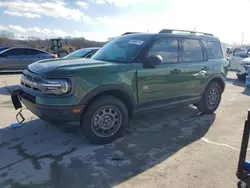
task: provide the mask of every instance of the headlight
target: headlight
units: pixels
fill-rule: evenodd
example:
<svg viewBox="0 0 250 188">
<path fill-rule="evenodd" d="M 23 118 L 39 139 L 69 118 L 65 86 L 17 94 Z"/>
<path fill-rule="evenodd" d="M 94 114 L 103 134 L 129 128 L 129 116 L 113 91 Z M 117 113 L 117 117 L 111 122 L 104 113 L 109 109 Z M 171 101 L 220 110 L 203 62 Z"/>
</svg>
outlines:
<svg viewBox="0 0 250 188">
<path fill-rule="evenodd" d="M 72 86 L 71 81 L 67 79 L 68 80 L 64 79 L 47 79 L 41 84 L 42 88 L 42 92 L 45 93 L 55 94 L 57 95 L 66 94 L 70 92 L 72 88 Z"/>
</svg>

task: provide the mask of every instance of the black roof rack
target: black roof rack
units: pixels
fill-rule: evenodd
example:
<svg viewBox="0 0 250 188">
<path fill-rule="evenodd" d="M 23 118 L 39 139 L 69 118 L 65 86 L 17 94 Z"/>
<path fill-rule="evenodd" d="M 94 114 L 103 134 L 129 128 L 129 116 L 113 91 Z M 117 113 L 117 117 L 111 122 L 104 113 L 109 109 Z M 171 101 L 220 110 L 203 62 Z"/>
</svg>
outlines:
<svg viewBox="0 0 250 188">
<path fill-rule="evenodd" d="M 122 35 L 134 34 L 139 33 L 141 32 L 127 32 L 123 34 Z"/>
<path fill-rule="evenodd" d="M 194 31 L 184 30 L 170 29 L 163 29 L 158 33 L 173 33 L 173 31 L 188 32 L 192 34 L 197 34 L 195 33 L 200 34 L 211 36 L 215 36 L 213 34 L 201 32 Z"/>
</svg>

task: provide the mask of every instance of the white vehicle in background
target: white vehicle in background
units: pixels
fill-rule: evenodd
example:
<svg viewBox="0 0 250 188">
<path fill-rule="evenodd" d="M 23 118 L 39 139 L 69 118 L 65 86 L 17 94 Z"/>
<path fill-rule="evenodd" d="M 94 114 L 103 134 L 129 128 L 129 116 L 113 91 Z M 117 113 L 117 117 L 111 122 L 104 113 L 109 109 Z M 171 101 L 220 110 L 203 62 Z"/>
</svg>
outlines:
<svg viewBox="0 0 250 188">
<path fill-rule="evenodd" d="M 247 75 L 248 65 L 247 67 L 248 61 L 250 64 L 250 49 L 244 48 L 236 48 L 233 53 L 230 59 L 229 65 L 231 70 L 236 70 L 237 72 L 236 74 L 238 78 L 238 80 L 245 80 Z"/>
<path fill-rule="evenodd" d="M 247 75 L 248 75 L 248 70 L 250 67 L 250 57 L 248 57 L 240 61 L 239 65 L 238 66 L 236 76 L 237 74 L 238 80 L 245 80 Z"/>
</svg>

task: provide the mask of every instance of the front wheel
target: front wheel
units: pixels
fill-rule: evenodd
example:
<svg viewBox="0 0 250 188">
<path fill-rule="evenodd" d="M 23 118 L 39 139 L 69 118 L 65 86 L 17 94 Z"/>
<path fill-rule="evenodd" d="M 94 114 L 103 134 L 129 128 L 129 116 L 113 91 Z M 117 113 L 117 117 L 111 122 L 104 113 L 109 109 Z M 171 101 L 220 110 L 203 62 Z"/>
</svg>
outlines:
<svg viewBox="0 0 250 188">
<path fill-rule="evenodd" d="M 115 97 L 111 96 L 102 96 L 98 98 L 93 102 L 89 105 L 83 115 L 81 122 L 81 129 L 83 133 L 91 143 L 99 145 L 102 144 L 106 144 L 111 142 L 122 136 L 127 126 L 129 117 L 128 115 L 128 111 L 124 103 Z"/>
<path fill-rule="evenodd" d="M 203 94 L 202 97 L 201 101 L 197 104 L 197 108 L 198 108 L 200 112 L 207 114 L 212 114 L 218 107 L 220 103 L 221 99 L 222 89 L 221 87 L 218 83 L 214 82 L 213 82 L 208 85 Z"/>
</svg>

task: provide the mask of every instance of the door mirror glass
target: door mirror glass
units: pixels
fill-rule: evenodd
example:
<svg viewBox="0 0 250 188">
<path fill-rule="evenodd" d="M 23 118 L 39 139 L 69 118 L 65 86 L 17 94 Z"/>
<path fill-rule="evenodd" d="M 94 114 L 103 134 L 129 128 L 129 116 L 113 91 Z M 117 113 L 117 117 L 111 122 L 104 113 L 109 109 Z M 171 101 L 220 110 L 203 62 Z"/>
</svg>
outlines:
<svg viewBox="0 0 250 188">
<path fill-rule="evenodd" d="M 161 65 L 163 61 L 163 58 L 159 55 L 151 55 L 147 58 L 146 65 L 147 65 L 151 67 L 153 67 L 157 65 Z"/>
</svg>

